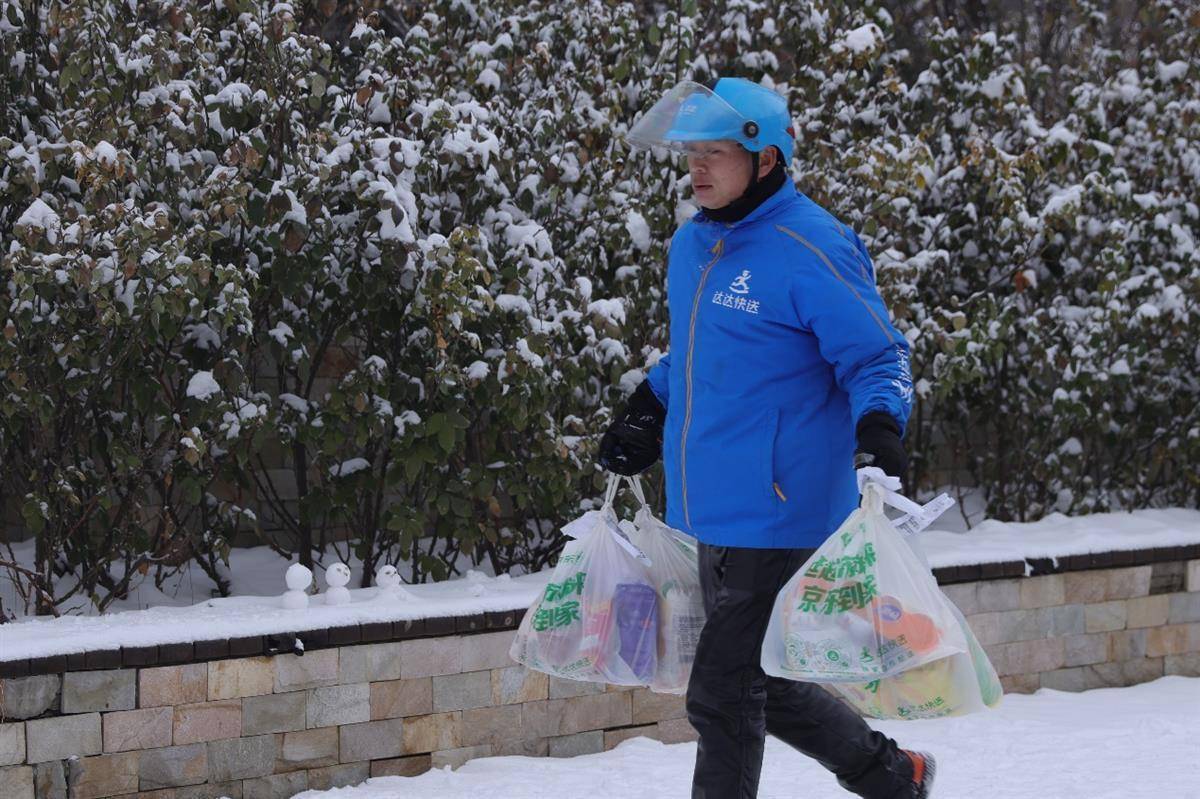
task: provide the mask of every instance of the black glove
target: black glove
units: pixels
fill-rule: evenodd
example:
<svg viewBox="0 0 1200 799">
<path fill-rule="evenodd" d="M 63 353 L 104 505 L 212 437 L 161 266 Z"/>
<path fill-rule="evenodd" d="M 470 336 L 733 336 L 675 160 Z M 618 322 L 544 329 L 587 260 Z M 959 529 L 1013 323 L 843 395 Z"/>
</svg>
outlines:
<svg viewBox="0 0 1200 799">
<path fill-rule="evenodd" d="M 855 469 L 872 466 L 882 469 L 886 474 L 903 480 L 908 461 L 900 435 L 900 426 L 889 413 L 882 411 L 874 411 L 864 415 L 857 425 L 856 434 L 858 445 L 855 455 L 854 463 Z"/>
<path fill-rule="evenodd" d="M 643 381 L 632 394 L 625 408 L 615 419 L 600 441 L 598 459 L 600 466 L 607 470 L 621 475 L 630 476 L 640 473 L 654 464 L 661 456 L 663 428 L 667 411 L 654 394 L 647 381 Z"/>
</svg>

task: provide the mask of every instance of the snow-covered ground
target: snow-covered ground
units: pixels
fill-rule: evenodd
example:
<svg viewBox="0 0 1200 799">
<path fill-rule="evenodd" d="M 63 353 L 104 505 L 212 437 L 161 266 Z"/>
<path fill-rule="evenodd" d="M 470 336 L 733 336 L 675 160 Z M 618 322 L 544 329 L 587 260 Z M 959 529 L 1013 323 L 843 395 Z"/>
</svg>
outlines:
<svg viewBox="0 0 1200 799">
<path fill-rule="evenodd" d="M 905 747 L 933 752 L 938 760 L 935 799 L 1200 799 L 1200 678 L 1166 677 L 1153 682 L 1126 688 L 1099 689 L 1077 694 L 1042 690 L 1033 695 L 1008 695 L 997 709 L 961 718 L 870 723 Z M 610 752 L 565 759 L 502 757 L 473 760 L 456 771 L 432 771 L 417 777 L 378 777 L 356 787 L 301 793 L 297 799 L 477 799 L 484 796 L 510 799 L 684 799 L 689 796 L 695 744 L 664 745 L 644 738 L 628 740 Z M 768 738 L 759 799 L 842 799 L 851 796 L 817 763 Z"/>
<path fill-rule="evenodd" d="M 103 616 L 73 615 L 59 619 L 21 618 L 16 623 L 0 625 L 0 651 L 7 657 L 38 657 L 122 646 L 139 646 L 287 632 L 330 626 L 471 614 L 528 607 L 546 584 L 550 571 L 516 577 L 470 572 L 465 578 L 407 587 L 413 598 L 406 601 L 379 595 L 377 588 L 352 589 L 350 604 L 326 607 L 321 596 L 315 596 L 306 610 L 285 610 L 278 606 L 288 563 L 265 546 L 231 552 L 232 597 L 212 598 L 213 583 L 194 567 L 171 579 L 160 591 L 148 580 L 139 584 L 125 601 Z M 955 531 L 956 511 L 952 510 L 917 538 L 932 568 L 938 567 L 1200 543 L 1200 510 L 1162 509 L 1072 517 L 1054 514 L 1038 522 L 1018 524 L 985 520 L 968 531 Z M 17 605 L 13 585 L 0 571 L 0 598 L 7 609 Z M 18 561 L 32 557 L 32 541 L 13 546 Z M 361 566 L 352 559 L 353 585 L 357 584 Z M 330 552 L 327 565 L 338 561 Z"/>
</svg>

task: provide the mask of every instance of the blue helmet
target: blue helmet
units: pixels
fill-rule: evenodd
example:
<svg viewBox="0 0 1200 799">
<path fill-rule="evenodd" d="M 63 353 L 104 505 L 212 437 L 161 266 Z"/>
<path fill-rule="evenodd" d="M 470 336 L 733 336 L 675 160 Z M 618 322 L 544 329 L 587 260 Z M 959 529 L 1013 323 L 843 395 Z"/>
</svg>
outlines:
<svg viewBox="0 0 1200 799">
<path fill-rule="evenodd" d="M 690 141 L 734 140 L 750 152 L 760 152 L 767 146 L 776 146 L 786 161 L 790 160 L 794 147 L 794 131 L 785 100 L 772 90 L 742 78 L 721 78 L 710 88 L 691 81 L 681 82 L 661 99 L 632 126 L 625 139 L 635 147 L 659 146 L 683 150 Z"/>
</svg>

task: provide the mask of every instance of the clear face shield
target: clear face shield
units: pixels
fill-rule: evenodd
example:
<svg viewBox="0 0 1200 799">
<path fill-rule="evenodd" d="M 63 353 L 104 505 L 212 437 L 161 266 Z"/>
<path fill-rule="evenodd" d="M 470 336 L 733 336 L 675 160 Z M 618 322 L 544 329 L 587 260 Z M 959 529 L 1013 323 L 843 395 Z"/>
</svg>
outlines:
<svg viewBox="0 0 1200 799">
<path fill-rule="evenodd" d="M 664 148 L 685 154 L 702 157 L 709 152 L 711 143 L 723 140 L 743 141 L 754 138 L 758 133 L 755 123 L 747 119 L 722 98 L 703 85 L 690 81 L 685 81 L 678 84 L 638 119 L 625 136 L 630 145 L 637 148 Z"/>
</svg>

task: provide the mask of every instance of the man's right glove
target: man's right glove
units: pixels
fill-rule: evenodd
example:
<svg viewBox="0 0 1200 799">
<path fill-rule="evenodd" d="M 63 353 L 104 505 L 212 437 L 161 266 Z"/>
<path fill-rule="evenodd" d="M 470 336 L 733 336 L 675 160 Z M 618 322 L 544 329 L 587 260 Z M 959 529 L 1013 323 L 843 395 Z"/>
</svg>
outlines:
<svg viewBox="0 0 1200 799">
<path fill-rule="evenodd" d="M 661 457 L 663 427 L 665 422 L 666 410 L 651 389 L 648 381 L 643 381 L 632 394 L 626 406 L 602 437 L 599 447 L 598 462 L 604 469 L 621 475 L 630 476 L 640 473 L 654 464 Z"/>
<path fill-rule="evenodd" d="M 863 415 L 856 428 L 857 448 L 854 461 L 854 468 L 875 467 L 880 469 L 888 475 L 903 480 L 907 465 L 907 458 L 901 438 L 899 425 L 889 413 L 882 411 L 874 411 Z"/>
</svg>

